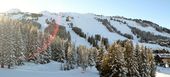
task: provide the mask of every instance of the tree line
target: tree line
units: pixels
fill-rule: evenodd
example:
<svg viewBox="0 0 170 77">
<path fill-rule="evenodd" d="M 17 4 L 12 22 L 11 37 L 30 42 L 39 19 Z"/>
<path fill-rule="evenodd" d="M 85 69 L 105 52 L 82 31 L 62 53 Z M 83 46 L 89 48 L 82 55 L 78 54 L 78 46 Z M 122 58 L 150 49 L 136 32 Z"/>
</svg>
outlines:
<svg viewBox="0 0 170 77">
<path fill-rule="evenodd" d="M 112 44 L 106 51 L 103 49 L 100 50 L 100 54 L 96 57 L 98 57 L 96 63 L 96 67 L 99 72 L 100 76 L 101 77 L 155 77 L 156 65 L 155 67 L 154 58 L 151 50 L 145 47 L 137 45 L 136 44 L 135 48 L 130 40 L 126 40 L 124 41 L 118 41 Z"/>
<path fill-rule="evenodd" d="M 4 16 L 0 17 L 0 50 L 0 63 L 2 68 L 5 68 L 3 67 L 8 66 L 8 68 L 11 68 L 11 66 L 18 65 L 24 64 L 23 63 L 23 61 L 35 60 L 36 57 L 37 63 L 41 54 L 36 55 L 33 53 L 36 53 L 38 48 L 41 48 L 43 41 L 50 35 L 45 33 L 44 33 L 40 31 L 36 25 L 29 22 L 24 21 L 13 20 L 7 17 Z"/>
</svg>

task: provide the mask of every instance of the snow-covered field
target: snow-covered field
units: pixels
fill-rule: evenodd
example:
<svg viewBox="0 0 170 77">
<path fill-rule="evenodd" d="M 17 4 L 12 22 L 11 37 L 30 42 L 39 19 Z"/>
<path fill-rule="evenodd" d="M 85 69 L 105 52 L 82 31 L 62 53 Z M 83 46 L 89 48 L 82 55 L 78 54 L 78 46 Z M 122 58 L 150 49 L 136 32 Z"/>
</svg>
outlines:
<svg viewBox="0 0 170 77">
<path fill-rule="evenodd" d="M 170 77 L 170 74 L 168 74 L 157 72 L 156 75 L 156 77 Z"/>
<path fill-rule="evenodd" d="M 22 66 L 18 66 L 13 69 L 0 69 L 0 77 L 90 77 L 88 76 L 93 77 L 99 77 L 97 70 L 93 67 L 94 68 L 89 68 L 84 72 L 82 72 L 81 68 L 79 68 L 72 70 L 68 71 L 64 71 L 60 70 L 60 68 L 61 64 L 57 62 L 52 61 L 51 63 L 42 65 L 43 64 L 37 64 L 39 65 L 31 63 L 26 63 L 26 64 Z"/>
<path fill-rule="evenodd" d="M 52 61 L 51 63 L 42 65 L 43 64 L 24 63 L 26 64 L 22 66 L 18 66 L 12 69 L 0 69 L 0 77 L 99 77 L 98 72 L 95 68 L 96 67 L 90 68 L 89 68 L 84 72 L 82 72 L 81 68 L 79 68 L 72 70 L 68 71 L 64 71 L 60 70 L 60 66 L 61 64 L 57 62 Z M 158 67 L 157 70 L 156 77 L 170 77 L 170 68 L 168 68 Z"/>
<path fill-rule="evenodd" d="M 157 71 L 156 76 L 159 77 L 170 77 L 170 68 L 157 67 Z"/>
</svg>

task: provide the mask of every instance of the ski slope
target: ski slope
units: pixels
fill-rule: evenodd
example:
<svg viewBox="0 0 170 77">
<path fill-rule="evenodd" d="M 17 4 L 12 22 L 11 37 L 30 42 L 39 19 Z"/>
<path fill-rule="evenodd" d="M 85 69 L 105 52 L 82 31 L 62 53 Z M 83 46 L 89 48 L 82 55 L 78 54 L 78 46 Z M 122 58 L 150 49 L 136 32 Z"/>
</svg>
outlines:
<svg viewBox="0 0 170 77">
<path fill-rule="evenodd" d="M 73 43 L 75 43 L 76 46 L 81 45 L 85 45 L 88 47 L 90 47 L 91 46 L 87 40 L 87 37 L 86 39 L 81 37 L 78 35 L 70 28 L 69 27 L 68 23 L 73 23 L 73 27 L 77 27 L 82 29 L 82 33 L 83 31 L 87 36 L 94 36 L 97 34 L 99 34 L 101 37 L 108 38 L 109 44 L 111 44 L 116 41 L 119 40 L 123 40 L 127 39 L 127 38 L 119 34 L 114 32 L 110 32 L 102 23 L 95 19 L 95 18 L 106 19 L 110 22 L 111 26 L 115 27 L 117 30 L 124 34 L 128 34 L 133 36 L 133 40 L 132 40 L 134 44 L 138 44 L 146 46 L 152 49 L 163 49 L 170 50 L 170 48 L 161 46 L 157 44 L 141 43 L 139 42 L 140 38 L 139 37 L 138 39 L 136 34 L 135 36 L 129 27 L 129 26 L 134 27 L 142 31 L 153 33 L 155 35 L 159 35 L 167 37 L 170 37 L 170 34 L 164 32 L 160 32 L 156 31 L 156 29 L 151 26 L 145 27 L 144 28 L 141 24 L 134 22 L 136 21 L 128 20 L 123 18 L 113 17 L 113 19 L 124 21 L 126 21 L 127 24 L 124 24 L 120 22 L 114 20 L 110 20 L 110 17 L 108 16 L 97 15 L 89 13 L 85 14 L 75 13 L 70 12 L 66 12 L 52 13 L 47 11 L 43 11 L 38 14 L 42 14 L 42 16 L 37 18 L 39 19 L 35 21 L 39 23 L 40 23 L 42 31 L 49 25 L 46 23 L 46 19 L 50 20 L 53 19 L 55 20 L 57 24 L 61 25 L 66 27 L 67 31 L 69 31 L 71 35 L 71 39 Z M 17 9 L 13 9 L 9 11 L 6 13 L 10 15 L 8 16 L 11 17 L 13 19 L 19 19 L 28 18 L 23 16 L 26 16 L 23 14 L 32 14 L 30 13 L 21 13 L 19 12 L 22 12 Z M 66 21 L 66 19 L 68 16 L 73 18 L 69 21 Z M 14 13 L 18 13 L 19 14 L 12 14 Z"/>
<path fill-rule="evenodd" d="M 26 64 L 22 66 L 18 66 L 13 69 L 0 69 L 0 77 L 90 77 L 88 76 L 93 77 L 99 77 L 97 70 L 93 67 L 94 68 L 89 68 L 84 72 L 82 72 L 81 68 L 79 68 L 72 70 L 68 71 L 64 71 L 60 70 L 61 63 L 56 62 L 52 61 L 51 63 L 42 65 L 42 64 L 26 63 L 24 63 Z"/>
<path fill-rule="evenodd" d="M 3 68 L 5 69 L 0 68 L 0 77 L 90 77 L 88 76 L 93 77 L 99 77 L 99 74 L 95 67 L 89 68 L 84 72 L 82 72 L 81 68 L 77 68 L 72 70 L 66 71 L 60 70 L 61 63 L 55 62 L 53 61 L 48 64 L 43 64 L 45 65 L 39 64 L 29 63 L 25 63 L 25 65 L 21 66 L 14 67 L 14 69 L 9 69 Z M 157 68 L 156 77 L 170 77 L 170 68 L 157 67 L 159 68 Z"/>
</svg>

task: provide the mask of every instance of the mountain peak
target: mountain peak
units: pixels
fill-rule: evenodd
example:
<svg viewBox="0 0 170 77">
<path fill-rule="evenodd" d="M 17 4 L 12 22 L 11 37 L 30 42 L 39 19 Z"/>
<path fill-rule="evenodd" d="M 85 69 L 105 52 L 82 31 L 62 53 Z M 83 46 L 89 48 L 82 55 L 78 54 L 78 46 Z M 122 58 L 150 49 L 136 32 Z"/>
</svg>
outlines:
<svg viewBox="0 0 170 77">
<path fill-rule="evenodd" d="M 20 9 L 14 8 L 15 9 L 11 9 L 6 12 L 7 13 L 20 13 L 21 12 Z"/>
</svg>

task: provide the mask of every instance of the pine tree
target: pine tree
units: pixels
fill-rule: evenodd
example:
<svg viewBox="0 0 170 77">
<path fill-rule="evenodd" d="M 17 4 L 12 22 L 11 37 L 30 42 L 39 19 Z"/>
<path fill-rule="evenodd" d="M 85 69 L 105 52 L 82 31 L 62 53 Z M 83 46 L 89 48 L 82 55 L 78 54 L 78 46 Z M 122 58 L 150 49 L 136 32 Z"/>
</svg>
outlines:
<svg viewBox="0 0 170 77">
<path fill-rule="evenodd" d="M 118 76 L 116 77 L 120 76 L 118 77 L 124 77 L 126 75 L 127 71 L 126 72 L 127 69 L 125 67 L 125 60 L 124 56 L 125 48 L 121 47 L 121 45 L 114 43 L 116 44 L 112 45 L 111 50 L 109 50 L 114 58 L 114 63 L 112 65 L 112 69 L 111 67 L 112 71 L 111 77 L 113 77 Z"/>
<path fill-rule="evenodd" d="M 12 36 L 16 39 L 12 42 L 15 42 L 13 44 L 15 56 L 16 58 L 15 64 L 18 65 L 22 65 L 23 63 L 22 62 L 23 58 L 22 57 L 24 56 L 25 52 L 25 44 L 24 44 L 21 32 L 20 26 L 16 26 L 15 29 L 16 29 L 14 33 L 13 31 L 13 35 L 15 36 Z"/>
<path fill-rule="evenodd" d="M 4 37 L 5 34 L 4 25 L 0 25 L 0 58 L 1 68 L 4 68 L 5 63 L 4 65 L 5 61 L 4 63 L 5 58 L 3 57 L 5 57 L 4 48 L 3 46 L 5 42 L 3 41 L 5 40 Z M 1 20 L 2 23 L 2 18 L 0 18 Z"/>
<path fill-rule="evenodd" d="M 140 66 L 142 62 L 141 61 L 141 57 L 140 52 L 141 54 L 141 49 L 139 45 L 137 44 L 134 51 L 134 55 L 136 64 L 136 68 L 137 72 L 136 70 L 137 74 L 137 77 L 142 77 L 140 76 L 141 68 Z"/>
<path fill-rule="evenodd" d="M 151 50 L 149 49 L 147 49 L 147 57 L 148 71 L 148 76 L 151 77 L 155 77 L 156 67 L 153 55 Z"/>
<path fill-rule="evenodd" d="M 88 65 L 88 59 L 89 55 L 88 57 L 89 53 L 86 47 L 82 45 L 81 45 L 77 48 L 78 56 L 78 65 L 82 68 L 82 72 L 86 71 L 86 69 Z"/>
<path fill-rule="evenodd" d="M 89 57 L 88 61 L 89 59 L 88 64 L 90 67 L 91 67 L 97 64 L 95 64 L 97 57 L 96 59 L 97 55 L 97 49 L 93 47 L 88 49 L 89 55 L 88 59 Z"/>
<path fill-rule="evenodd" d="M 101 42 L 101 44 L 98 50 L 97 51 L 96 66 L 96 68 L 99 72 L 100 74 L 101 72 L 101 63 L 103 62 L 101 62 L 103 58 L 103 55 L 106 51 L 105 47 Z"/>
<path fill-rule="evenodd" d="M 72 42 L 68 42 L 68 47 L 66 48 L 67 52 L 66 54 L 67 54 L 66 58 L 67 56 L 66 61 L 65 67 L 66 65 L 65 69 L 70 70 L 70 69 L 74 69 L 76 67 L 74 66 L 76 63 L 76 54 L 75 45 L 73 44 L 70 43 Z"/>
<path fill-rule="evenodd" d="M 127 76 L 131 77 L 135 77 L 139 75 L 139 73 L 137 69 L 138 69 L 137 66 L 137 64 L 135 54 L 134 48 L 132 42 L 129 40 L 125 40 L 124 42 L 124 46 L 126 50 L 124 54 L 125 54 L 126 68 L 127 66 L 128 71 Z"/>
<path fill-rule="evenodd" d="M 147 77 L 147 59 L 146 50 L 142 45 L 141 49 L 141 53 L 140 56 L 141 56 L 140 69 L 140 73 L 141 77 Z"/>
<path fill-rule="evenodd" d="M 59 62 L 63 62 L 64 64 L 65 55 L 65 51 L 66 47 L 65 49 L 66 45 L 65 47 L 66 43 L 65 45 L 66 42 L 59 37 L 57 36 L 51 45 L 51 49 L 52 53 L 51 51 L 52 56 L 52 60 L 58 61 Z"/>
</svg>

